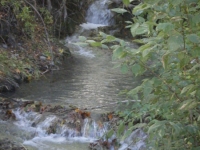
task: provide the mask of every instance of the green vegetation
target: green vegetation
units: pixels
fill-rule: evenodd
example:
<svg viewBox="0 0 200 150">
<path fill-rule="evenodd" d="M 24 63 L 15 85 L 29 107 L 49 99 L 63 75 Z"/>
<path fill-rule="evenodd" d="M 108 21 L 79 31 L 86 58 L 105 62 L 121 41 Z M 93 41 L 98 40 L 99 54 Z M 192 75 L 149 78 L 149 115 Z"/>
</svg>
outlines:
<svg viewBox="0 0 200 150">
<path fill-rule="evenodd" d="M 104 39 L 100 42 L 96 42 L 82 38 L 81 39 L 92 46 L 101 46 L 105 48 L 107 43 L 111 43 L 116 44 L 111 47 L 113 50 L 113 58 L 123 61 L 121 65 L 123 72 L 131 71 L 136 76 L 143 76 L 144 78 L 141 85 L 125 93 L 132 99 L 142 99 L 141 103 L 134 103 L 131 108 L 123 111 L 119 111 L 118 115 L 124 119 L 119 123 L 119 127 L 117 132 L 119 137 L 124 138 L 130 134 L 134 128 L 142 127 L 149 135 L 148 142 L 150 149 L 168 150 L 187 149 L 195 150 L 200 149 L 199 138 L 200 140 L 200 87 L 199 89 L 200 81 L 200 31 L 200 2 L 197 0 L 143 0 L 138 6 L 134 7 L 131 13 L 133 17 L 132 21 L 127 21 L 127 28 L 130 28 L 133 37 L 133 41 L 141 45 L 137 49 L 129 46 L 127 42 L 109 35 L 100 32 L 100 36 Z M 127 11 L 126 7 L 134 0 L 123 0 L 124 8 L 116 8 L 114 11 L 122 14 Z M 122 136 L 125 124 L 129 127 L 124 136 Z M 109 136 L 114 132 L 110 131 Z"/>
<path fill-rule="evenodd" d="M 54 1 L 54 0 L 1 0 L 0 3 L 0 71 L 0 93 L 2 90 L 8 87 L 1 84 L 11 80 L 15 76 L 19 77 L 23 80 L 25 78 L 29 80 L 32 78 L 37 78 L 44 73 L 51 70 L 55 66 L 58 61 L 58 57 L 63 57 L 63 55 L 68 55 L 69 53 L 68 49 L 65 48 L 64 45 L 55 40 L 57 38 L 61 38 L 68 35 L 73 33 L 75 29 L 76 24 L 79 24 L 84 18 L 80 13 L 80 12 L 84 14 L 85 9 L 88 5 L 89 2 L 85 3 L 81 5 L 82 2 L 78 0 L 69 1 L 63 0 Z"/>
<path fill-rule="evenodd" d="M 0 81 L 4 83 L 4 80 L 12 80 L 14 74 L 21 76 L 23 78 L 35 78 L 39 77 L 39 64 L 34 63 L 39 60 L 36 59 L 36 54 L 40 55 L 39 54 L 45 51 L 49 51 L 47 44 L 43 43 L 38 40 L 42 40 L 45 35 L 43 30 L 44 26 L 40 23 L 43 18 L 39 18 L 40 17 L 35 15 L 35 10 L 31 7 L 34 5 L 30 5 L 28 1 L 2 0 L 0 3 L 0 21 L 1 25 L 0 38 L 0 44 L 5 46 L 0 47 Z M 51 16 L 49 14 L 44 17 Z M 47 20 L 44 24 L 48 24 Z M 50 37 L 45 37 L 46 40 Z M 40 20 L 38 22 L 38 17 Z M 1 87 L 0 91 L 3 89 Z"/>
</svg>

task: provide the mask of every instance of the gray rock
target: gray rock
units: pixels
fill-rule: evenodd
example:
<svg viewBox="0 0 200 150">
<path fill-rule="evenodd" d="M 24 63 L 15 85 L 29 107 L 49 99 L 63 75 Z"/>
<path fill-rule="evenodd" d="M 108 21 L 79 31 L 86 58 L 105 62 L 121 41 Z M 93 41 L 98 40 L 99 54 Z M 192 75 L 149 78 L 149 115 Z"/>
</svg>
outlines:
<svg viewBox="0 0 200 150">
<path fill-rule="evenodd" d="M 45 61 L 47 58 L 44 56 L 40 56 L 40 58 L 39 56 L 40 60 Z"/>
<path fill-rule="evenodd" d="M 6 49 L 8 48 L 7 44 L 2 44 L 2 47 Z"/>
<path fill-rule="evenodd" d="M 10 46 L 15 48 L 16 46 L 16 41 L 14 35 L 10 34 L 9 33 L 7 40 L 8 45 L 10 45 Z"/>
<path fill-rule="evenodd" d="M 13 54 L 12 53 L 11 58 L 18 58 L 19 56 L 19 54 Z"/>
<path fill-rule="evenodd" d="M 147 136 L 148 135 L 141 130 L 143 129 L 136 129 L 136 130 L 132 132 L 130 136 L 126 138 L 123 142 L 121 142 L 122 144 L 120 148 L 118 149 L 121 150 L 145 150 L 146 148 L 145 139 L 146 141 Z"/>
</svg>

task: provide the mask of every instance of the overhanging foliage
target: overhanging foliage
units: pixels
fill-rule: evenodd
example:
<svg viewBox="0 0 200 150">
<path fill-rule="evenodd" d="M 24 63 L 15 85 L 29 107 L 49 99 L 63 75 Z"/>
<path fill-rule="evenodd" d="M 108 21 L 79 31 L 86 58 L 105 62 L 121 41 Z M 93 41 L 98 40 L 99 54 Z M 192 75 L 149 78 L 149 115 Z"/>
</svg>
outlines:
<svg viewBox="0 0 200 150">
<path fill-rule="evenodd" d="M 133 42 L 139 43 L 141 46 L 137 49 L 132 48 L 125 41 L 103 33 L 101 31 L 100 35 L 103 39 L 100 43 L 98 42 L 88 43 L 92 46 L 102 46 L 109 42 L 118 43 L 111 47 L 113 50 L 113 58 L 122 60 L 122 70 L 130 70 L 136 76 L 146 75 L 142 83 L 142 84 L 128 92 L 127 93 L 128 96 L 134 99 L 142 99 L 142 103 L 134 103 L 131 109 L 119 112 L 119 115 L 124 118 L 120 125 L 118 132 L 121 132 L 121 128 L 122 124 L 127 124 L 130 129 L 141 127 L 149 134 L 148 143 L 152 149 L 167 149 L 171 150 L 184 149 L 200 149 L 199 138 L 200 140 L 200 106 L 199 108 L 200 100 L 200 70 L 200 60 L 200 2 L 197 0 L 170 0 L 166 1 L 160 0 L 144 0 L 129 13 L 134 15 L 132 21 L 127 21 L 127 28 L 130 28 L 133 38 Z M 114 9 L 114 12 L 122 13 L 127 11 L 127 7 Z M 134 0 L 123 0 L 125 6 L 127 6 Z M 130 134 L 132 130 L 128 130 Z"/>
</svg>

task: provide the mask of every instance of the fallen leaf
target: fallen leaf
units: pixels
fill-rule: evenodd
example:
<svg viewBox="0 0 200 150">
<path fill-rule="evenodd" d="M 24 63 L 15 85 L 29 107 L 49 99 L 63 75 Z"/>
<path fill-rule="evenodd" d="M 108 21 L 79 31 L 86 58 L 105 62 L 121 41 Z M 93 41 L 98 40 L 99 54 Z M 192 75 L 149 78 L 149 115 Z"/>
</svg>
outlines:
<svg viewBox="0 0 200 150">
<path fill-rule="evenodd" d="M 18 69 L 15 69 L 16 74 L 17 73 L 18 73 L 22 72 Z"/>
<path fill-rule="evenodd" d="M 109 114 L 108 115 L 109 120 L 112 120 L 113 116 L 111 113 Z"/>
</svg>

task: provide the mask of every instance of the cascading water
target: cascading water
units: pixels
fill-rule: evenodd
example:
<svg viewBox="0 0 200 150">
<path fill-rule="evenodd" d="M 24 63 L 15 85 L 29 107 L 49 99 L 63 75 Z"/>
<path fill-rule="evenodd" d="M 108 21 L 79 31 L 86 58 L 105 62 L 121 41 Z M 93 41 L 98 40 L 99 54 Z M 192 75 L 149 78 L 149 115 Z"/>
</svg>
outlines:
<svg viewBox="0 0 200 150">
<path fill-rule="evenodd" d="M 78 132 L 75 128 L 69 127 L 71 126 L 65 122 L 67 122 L 69 118 L 67 119 L 63 119 L 55 115 L 41 114 L 34 112 L 26 112 L 18 109 L 18 110 L 13 111 L 16 116 L 16 120 L 14 123 L 15 126 L 21 130 L 22 133 L 24 132 L 26 136 L 23 135 L 23 139 L 26 140 L 22 143 L 25 145 L 29 148 L 36 150 L 47 150 L 45 149 L 52 150 L 64 150 L 68 149 L 71 150 L 69 145 L 73 146 L 72 150 L 80 150 L 80 146 L 82 146 L 82 149 L 88 149 L 88 145 L 83 143 L 93 142 L 102 136 L 108 130 L 109 126 L 107 123 L 104 123 L 103 126 L 99 126 L 96 121 L 95 121 L 90 118 L 88 118 L 84 119 L 80 132 Z M 74 142 L 80 143 L 76 145 L 75 145 Z M 56 147 L 61 147 L 59 148 L 54 148 Z"/>
<path fill-rule="evenodd" d="M 113 16 L 112 12 L 108 9 L 108 0 L 98 0 L 94 2 L 89 8 L 87 12 L 86 21 L 89 23 L 97 24 L 108 25 L 113 25 L 114 23 Z"/>
<path fill-rule="evenodd" d="M 81 24 L 82 30 L 80 31 L 92 29 L 97 29 L 98 27 L 114 25 L 115 23 L 113 16 L 114 16 L 110 9 L 108 9 L 108 0 L 97 0 L 91 5 L 87 11 L 86 18 L 86 23 Z"/>
</svg>

